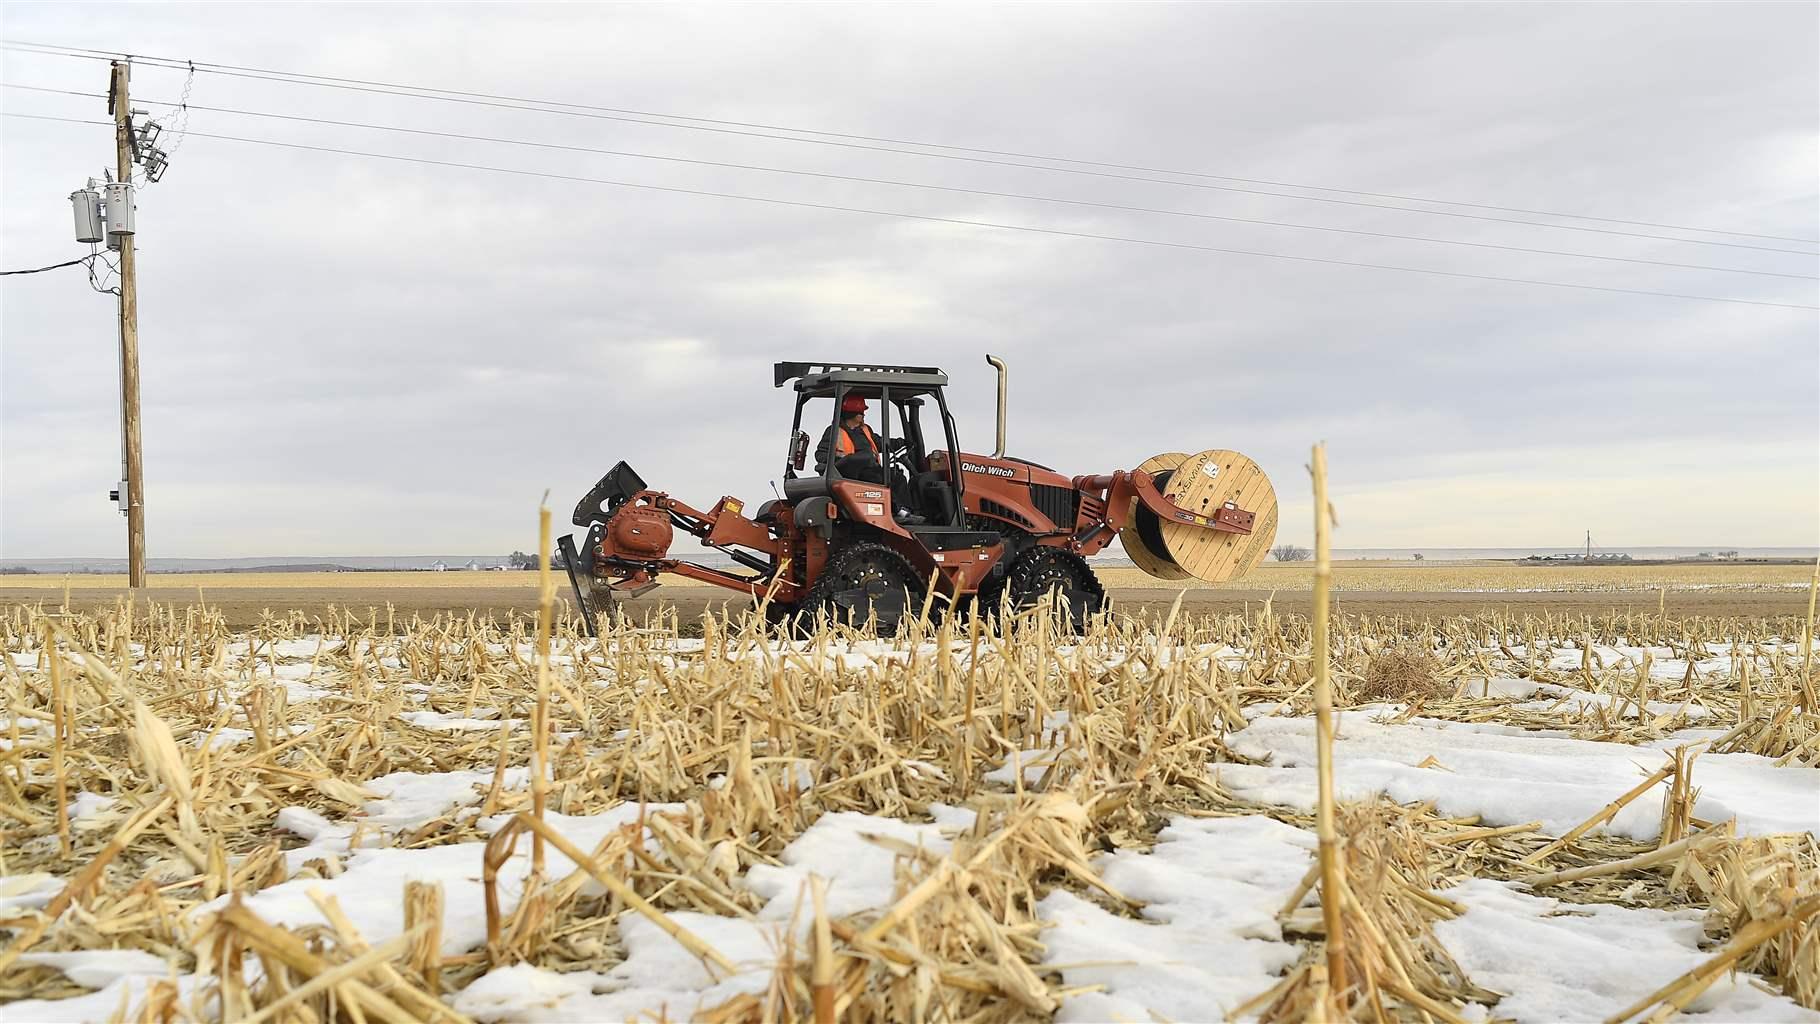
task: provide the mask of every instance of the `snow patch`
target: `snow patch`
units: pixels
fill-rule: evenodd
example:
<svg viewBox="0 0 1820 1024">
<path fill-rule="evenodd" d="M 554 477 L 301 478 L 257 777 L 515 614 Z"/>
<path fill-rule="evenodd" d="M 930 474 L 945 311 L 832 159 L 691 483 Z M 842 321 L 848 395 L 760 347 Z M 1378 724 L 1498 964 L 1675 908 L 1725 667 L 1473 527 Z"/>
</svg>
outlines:
<svg viewBox="0 0 1820 1024">
<path fill-rule="evenodd" d="M 1664 763 L 1666 756 L 1660 749 L 1577 739 L 1494 725 L 1456 723 L 1418 717 L 1402 723 L 1379 720 L 1377 713 L 1353 711 L 1336 714 L 1335 779 L 1340 800 L 1368 800 L 1381 793 L 1403 804 L 1433 799 L 1440 814 L 1451 816 L 1479 815 L 1487 826 L 1540 821 L 1544 831 L 1558 836 L 1578 825 Z M 1771 759 L 1751 754 L 1702 754 L 1694 764 L 1693 785 L 1700 791 L 1694 815 L 1713 822 L 1736 817 L 1741 835 L 1820 831 L 1820 768 L 1776 767 Z M 1211 768 L 1235 796 L 1310 811 L 1316 803 L 1315 751 L 1313 718 L 1258 717 L 1228 740 L 1232 750 L 1253 758 L 1271 757 L 1269 766 L 1218 764 Z M 1651 840 L 1659 834 L 1660 792 L 1645 795 L 1621 810 L 1602 831 L 1639 840 Z M 1441 767 L 1416 767 L 1432 756 Z"/>
<path fill-rule="evenodd" d="M 306 894 L 313 888 L 335 898 L 369 943 L 376 945 L 403 931 L 403 887 L 408 881 L 439 882 L 444 886 L 446 906 L 442 948 L 445 955 L 459 955 L 485 942 L 484 891 L 480 873 L 485 843 L 472 842 L 414 849 L 365 848 L 355 850 L 338 877 L 288 881 L 244 897 L 246 907 L 269 923 L 291 928 L 327 924 Z M 545 820 L 581 849 L 591 850 L 611 832 L 657 810 L 681 810 L 680 805 L 623 804 L 601 814 L 583 816 L 548 814 Z M 516 908 L 529 867 L 530 840 L 525 838 L 499 872 L 499 894 L 502 913 Z M 319 829 L 313 838 L 339 838 L 355 826 L 307 819 L 301 808 L 287 808 L 279 817 L 295 811 L 287 828 Z M 546 877 L 558 877 L 573 870 L 575 865 L 556 849 L 546 849 Z M 193 916 L 213 912 L 225 904 L 225 896 L 190 911 Z M 503 827 L 508 818 L 483 819 L 482 826 Z"/>
<path fill-rule="evenodd" d="M 504 720 L 471 718 L 425 710 L 402 712 L 397 716 L 408 724 L 434 731 L 496 730 L 504 726 L 519 726 L 523 720 L 513 719 Z"/>
<path fill-rule="evenodd" d="M 1159 842 L 1149 854 L 1124 851 L 1094 859 L 1105 881 L 1128 898 L 1148 901 L 1141 921 L 1119 916 L 1066 890 L 1055 889 L 1037 905 L 1041 917 L 1055 926 L 1044 933 L 1045 965 L 1060 972 L 1068 986 L 1102 985 L 1105 990 L 1069 999 L 1057 1012 L 1057 1022 L 1215 1020 L 1274 985 L 1301 954 L 1296 945 L 1283 941 L 1275 915 L 1310 865 L 1317 839 L 1311 834 L 1261 815 L 1211 819 L 1177 818 L 1159 834 Z"/>
<path fill-rule="evenodd" d="M 71 982 L 92 989 L 105 988 L 121 978 L 135 975 L 166 976 L 170 967 L 164 959 L 145 951 L 128 949 L 109 949 L 60 952 L 27 952 L 19 955 L 17 963 L 51 966 L 62 972 Z"/>
<path fill-rule="evenodd" d="M 1476 984 L 1506 994 L 1492 1010 L 1497 1018 L 1541 1024 L 1604 1020 L 1709 958 L 1712 951 L 1704 949 L 1703 912 L 1627 908 L 1603 904 L 1571 904 L 1526 894 L 1508 883 L 1472 878 L 1444 893 L 1469 907 L 1466 914 L 1437 924 L 1435 933 Z M 1748 974 L 1725 975 L 1688 1009 L 1715 1021 L 1820 1022 L 1820 1014 L 1759 988 Z"/>
<path fill-rule="evenodd" d="M 764 920 L 787 920 L 797 913 L 800 899 L 803 919 L 807 918 L 809 903 L 807 880 L 812 873 L 828 880 L 826 907 L 831 920 L 891 903 L 896 893 L 896 851 L 867 837 L 874 836 L 928 851 L 939 858 L 951 851 L 952 843 L 937 824 L 920 825 L 854 812 L 834 812 L 823 815 L 780 853 L 781 866 L 756 864 L 747 869 L 745 885 L 768 902 L 758 916 Z"/>
</svg>

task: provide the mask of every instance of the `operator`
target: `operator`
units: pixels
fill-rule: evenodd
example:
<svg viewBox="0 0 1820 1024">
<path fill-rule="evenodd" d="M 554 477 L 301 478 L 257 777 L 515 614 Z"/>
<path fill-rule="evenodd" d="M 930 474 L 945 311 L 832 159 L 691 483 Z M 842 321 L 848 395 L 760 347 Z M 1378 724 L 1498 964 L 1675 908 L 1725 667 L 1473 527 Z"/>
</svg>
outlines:
<svg viewBox="0 0 1820 1024">
<path fill-rule="evenodd" d="M 879 459 L 880 446 L 876 437 L 863 420 L 867 406 L 863 397 L 850 393 L 842 402 L 840 424 L 827 427 L 816 451 L 816 472 L 824 475 L 831 457 L 842 476 L 848 479 L 884 484 L 886 478 Z"/>
</svg>

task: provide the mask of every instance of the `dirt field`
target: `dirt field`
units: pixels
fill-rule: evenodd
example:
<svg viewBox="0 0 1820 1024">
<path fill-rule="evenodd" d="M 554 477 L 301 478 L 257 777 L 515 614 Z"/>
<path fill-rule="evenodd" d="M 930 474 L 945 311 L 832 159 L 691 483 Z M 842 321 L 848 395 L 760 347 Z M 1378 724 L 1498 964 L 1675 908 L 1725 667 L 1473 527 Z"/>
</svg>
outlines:
<svg viewBox="0 0 1820 1024">
<path fill-rule="evenodd" d="M 1404 562 L 1336 562 L 1333 568 L 1333 584 L 1336 591 L 1496 593 L 1549 592 L 1606 592 L 1676 590 L 1757 590 L 1806 589 L 1812 565 L 1766 564 L 1704 564 L 1629 566 L 1569 566 L 1524 565 L 1507 562 L 1428 563 Z M 1310 591 L 1313 584 L 1312 562 L 1284 564 L 1267 563 L 1240 580 L 1219 584 L 1187 582 L 1193 589 Z M 1160 583 L 1137 568 L 1101 568 L 1101 579 L 1110 587 L 1154 587 Z"/>
<path fill-rule="evenodd" d="M 1530 567 L 1496 563 L 1434 565 L 1342 563 L 1334 567 L 1335 609 L 1356 614 L 1402 615 L 1433 619 L 1497 609 L 1540 614 L 1545 611 L 1598 615 L 1665 608 L 1676 615 L 1789 615 L 1805 613 L 1808 566 L 1705 565 L 1630 567 Z M 322 613 L 330 607 L 384 613 L 388 603 L 396 616 L 534 611 L 537 577 L 531 572 L 155 574 L 148 587 L 152 601 L 186 607 L 202 603 L 225 611 L 234 627 L 256 623 L 265 611 Z M 1264 566 L 1243 580 L 1215 585 L 1189 582 L 1183 606 L 1197 612 L 1243 611 L 1270 598 L 1281 612 L 1308 613 L 1313 568 L 1305 564 Z M 0 577 L 0 605 L 40 604 L 61 609 L 66 600 L 73 611 L 109 606 L 126 594 L 122 576 Z M 1184 587 L 1155 579 L 1134 568 L 1106 567 L 1099 571 L 1117 608 L 1168 607 Z M 663 605 L 674 606 L 685 620 L 739 601 L 714 588 L 680 579 L 625 607 L 636 619 Z M 561 580 L 558 597 L 567 595 L 567 580 Z"/>
</svg>

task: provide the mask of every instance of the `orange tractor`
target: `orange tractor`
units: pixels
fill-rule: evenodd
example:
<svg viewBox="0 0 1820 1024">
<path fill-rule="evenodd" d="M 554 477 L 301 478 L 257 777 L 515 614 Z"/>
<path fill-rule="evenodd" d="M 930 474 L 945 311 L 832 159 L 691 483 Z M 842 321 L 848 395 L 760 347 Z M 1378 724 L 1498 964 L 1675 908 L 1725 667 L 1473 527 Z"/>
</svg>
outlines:
<svg viewBox="0 0 1820 1024">
<path fill-rule="evenodd" d="M 577 505 L 572 522 L 587 531 L 579 546 L 565 535 L 558 547 L 589 630 L 616 598 L 645 594 L 668 572 L 762 598 L 773 623 L 827 617 L 892 632 L 902 618 L 919 614 L 934 587 L 933 608 L 1025 608 L 1054 595 L 1076 629 L 1107 602 L 1088 559 L 1118 538 L 1137 567 L 1166 580 L 1237 578 L 1257 566 L 1274 539 L 1278 511 L 1271 484 L 1252 459 L 1225 449 L 1156 455 L 1131 470 L 1070 477 L 1037 463 L 1004 455 L 1007 369 L 1003 360 L 986 356 L 999 373 L 996 446 L 991 456 L 964 451 L 944 396 L 948 377 L 935 367 L 779 362 L 774 386 L 794 385 L 795 409 L 780 495 L 753 510 L 731 495 L 701 510 L 648 486 L 624 461 L 614 466 Z M 679 530 L 731 558 L 737 570 L 679 560 L 670 551 Z M 854 434 L 862 443 L 840 442 L 842 411 L 875 402 L 878 418 Z M 826 424 L 812 472 L 810 428 Z"/>
</svg>

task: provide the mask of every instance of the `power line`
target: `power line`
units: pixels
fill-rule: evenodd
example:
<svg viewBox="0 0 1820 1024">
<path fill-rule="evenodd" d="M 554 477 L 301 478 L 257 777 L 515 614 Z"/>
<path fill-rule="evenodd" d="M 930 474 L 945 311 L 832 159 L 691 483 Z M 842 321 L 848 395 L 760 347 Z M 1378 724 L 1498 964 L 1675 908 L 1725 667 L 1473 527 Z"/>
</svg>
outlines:
<svg viewBox="0 0 1820 1024">
<path fill-rule="evenodd" d="M 4 271 L 0 271 L 0 276 L 9 276 L 41 273 L 48 271 L 87 263 L 96 257 L 93 255 L 77 259 L 38 268 Z"/>
<path fill-rule="evenodd" d="M 1707 245 L 1810 256 L 1817 254 L 1777 247 L 1564 224 L 1554 224 L 1503 217 L 1271 191 L 1073 167 L 1065 167 L 972 155 L 999 152 L 886 139 L 892 146 L 840 140 L 873 138 L 759 125 L 739 128 L 725 126 L 748 123 L 637 112 L 609 113 L 612 108 L 411 86 L 155 57 L 118 54 L 107 51 L 55 48 L 39 44 L 7 43 L 5 47 L 33 53 L 91 59 L 109 59 L 100 55 L 126 56 L 166 68 L 187 69 L 238 78 L 541 113 L 859 150 L 1045 171 L 1409 213 L 1701 245 Z M 1664 225 L 1677 230 L 1712 232 L 1814 244 L 1820 240 Z M 1534 210 L 1546 216 L 1655 225 L 1651 222 L 1632 222 Z M 1413 201 L 1516 211 L 1510 208 L 1418 198 Z M 1270 182 L 1288 187 L 1376 196 L 1381 194 Z M 959 152 L 931 152 L 897 147 L 903 145 L 926 146 Z M 820 138 L 773 134 L 776 130 L 825 136 Z M 672 117 L 701 123 L 680 124 L 651 117 Z M 1192 172 L 1166 171 L 1160 172 L 1214 178 L 1223 177 Z M 1095 162 L 1036 156 L 1027 159 L 1052 159 L 1085 164 Z M 1107 167 L 1125 167 L 1117 164 L 1098 164 Z"/>
<path fill-rule="evenodd" d="M 36 274 L 77 265 L 86 265 L 89 285 L 97 292 L 118 295 L 118 290 L 108 286 L 108 279 L 118 273 L 118 266 L 108 260 L 104 252 L 92 251 L 88 256 L 43 267 L 6 271 L 0 271 L 0 276 L 10 276 Z M 106 268 L 105 272 L 98 278 L 96 268 L 97 263 Z M 107 124 L 109 122 L 88 122 L 90 123 Z"/>
<path fill-rule="evenodd" d="M 192 137 L 451 168 L 484 171 L 530 177 L 837 212 L 1066 237 L 1300 262 L 1420 274 L 1451 278 L 1735 304 L 1818 311 L 1820 306 L 1627 288 L 1401 266 L 1213 246 L 1181 242 L 856 207 L 581 176 L 375 152 L 191 131 Z M 0 116 L 85 124 L 106 123 L 88 120 L 4 111 Z"/>
<path fill-rule="evenodd" d="M 1785 241 L 1820 244 L 1820 239 L 1773 235 L 1517 207 L 1215 174 L 1204 172 L 876 136 L 604 106 L 305 73 L 158 57 L 139 57 L 173 66 L 201 67 L 218 73 L 237 72 L 301 80 L 295 84 L 329 83 L 438 94 L 443 96 L 503 101 L 769 131 L 780 131 L 826 138 L 905 145 L 963 153 L 1047 161 L 1124 170 L 1166 174 L 1412 202 L 1421 202 L 1513 213 Z M 14 41 L 12 45 L 24 51 L 94 59 L 109 59 L 126 55 L 117 52 Z"/>
<path fill-rule="evenodd" d="M 117 297 L 121 295 L 120 286 L 110 285 L 110 281 L 117 280 L 120 276 L 120 268 L 118 262 L 110 261 L 103 252 L 95 252 L 93 260 L 88 263 L 88 283 L 95 292 L 106 294 L 111 294 Z M 97 262 L 107 270 L 97 277 L 96 267 Z"/>
<path fill-rule="evenodd" d="M 1548 249 L 1376 231 L 1063 198 L 787 168 L 469 134 L 253 110 L 142 100 L 149 104 L 226 114 L 515 146 L 801 176 L 823 179 L 1129 212 L 1457 246 L 1701 271 L 1730 273 L 1800 280 L 1820 280 L 1815 276 Z M 103 94 L 2 82 L 5 88 L 94 98 Z"/>
</svg>

